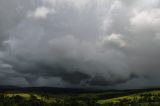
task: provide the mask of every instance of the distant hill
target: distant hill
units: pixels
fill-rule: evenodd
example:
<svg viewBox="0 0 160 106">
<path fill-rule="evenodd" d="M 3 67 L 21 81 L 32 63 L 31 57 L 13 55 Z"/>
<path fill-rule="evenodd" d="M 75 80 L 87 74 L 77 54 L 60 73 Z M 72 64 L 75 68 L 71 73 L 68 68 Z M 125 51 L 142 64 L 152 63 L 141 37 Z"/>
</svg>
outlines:
<svg viewBox="0 0 160 106">
<path fill-rule="evenodd" d="M 29 92 L 45 93 L 58 94 L 68 94 L 73 93 L 71 94 L 84 93 L 89 93 L 104 92 L 140 92 L 146 90 L 144 91 L 156 90 L 160 90 L 159 88 L 154 88 L 144 89 L 140 89 L 124 90 L 113 90 L 115 89 L 107 90 L 94 89 L 86 88 L 66 88 L 50 87 L 26 87 L 12 86 L 8 85 L 10 86 L 0 86 L 0 92 L 16 91 Z"/>
<path fill-rule="evenodd" d="M 17 91 L 32 92 L 40 92 L 56 94 L 60 94 L 63 93 L 61 94 L 68 93 L 86 93 L 99 92 L 103 90 L 94 89 L 82 88 L 65 88 L 51 87 L 26 87 L 12 86 L 0 86 L 0 92 L 13 91 Z"/>
</svg>

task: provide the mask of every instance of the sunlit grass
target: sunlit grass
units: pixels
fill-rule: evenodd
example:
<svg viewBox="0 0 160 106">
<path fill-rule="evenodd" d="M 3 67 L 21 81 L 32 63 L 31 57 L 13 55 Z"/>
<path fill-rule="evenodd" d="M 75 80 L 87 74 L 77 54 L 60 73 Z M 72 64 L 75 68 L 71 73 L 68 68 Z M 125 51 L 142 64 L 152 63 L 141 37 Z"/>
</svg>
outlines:
<svg viewBox="0 0 160 106">
<path fill-rule="evenodd" d="M 100 104 L 111 103 L 118 103 L 121 101 L 119 100 L 124 100 L 124 99 L 133 101 L 134 99 L 138 99 L 137 100 L 141 98 L 141 96 L 139 95 L 144 94 L 150 94 L 155 95 L 160 94 L 160 90 L 155 90 L 151 91 L 148 91 L 140 93 L 138 93 L 131 95 L 119 97 L 114 98 L 110 99 L 103 100 L 99 100 L 96 102 Z"/>
<path fill-rule="evenodd" d="M 16 96 L 20 96 L 26 99 L 27 100 L 29 100 L 31 97 L 31 95 L 35 96 L 37 99 L 42 100 L 47 103 L 49 103 L 56 102 L 56 98 L 51 97 L 47 97 L 47 98 L 44 96 L 38 94 L 28 93 L 6 93 L 5 96 L 10 97 Z M 60 102 L 64 102 L 60 99 L 59 98 Z"/>
<path fill-rule="evenodd" d="M 30 94 L 26 93 L 9 93 L 4 95 L 10 97 L 16 96 L 20 96 L 26 99 L 30 99 Z"/>
<path fill-rule="evenodd" d="M 129 96 L 124 96 L 111 99 L 102 100 L 98 100 L 99 105 L 100 104 L 109 103 L 113 102 L 111 103 L 119 103 L 121 99 L 122 100 L 123 99 L 132 100 L 136 98 L 139 99 L 141 97 L 138 95 L 131 95 Z"/>
</svg>

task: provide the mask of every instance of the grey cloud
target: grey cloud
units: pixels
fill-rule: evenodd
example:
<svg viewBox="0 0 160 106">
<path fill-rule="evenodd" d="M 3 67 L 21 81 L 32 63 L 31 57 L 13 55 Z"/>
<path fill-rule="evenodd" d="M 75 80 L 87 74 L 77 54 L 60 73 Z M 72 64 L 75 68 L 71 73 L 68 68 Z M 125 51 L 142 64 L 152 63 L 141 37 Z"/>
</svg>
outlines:
<svg viewBox="0 0 160 106">
<path fill-rule="evenodd" d="M 133 1 L 125 0 L 82 0 L 78 1 L 72 0 L 61 1 L 57 0 L 32 0 L 24 1 L 18 0 L 10 1 L 1 0 L 0 3 L 0 71 L 0 79 L 4 79 L 10 77 L 2 84 L 15 84 L 15 82 L 10 80 L 16 79 L 15 81 L 22 79 L 21 85 L 26 86 L 59 86 L 63 87 L 76 86 L 92 86 L 117 88 L 121 88 L 125 87 L 131 83 L 136 87 L 143 87 L 136 83 L 141 79 L 143 80 L 145 86 L 151 86 L 158 84 L 159 64 L 160 51 L 159 47 L 160 33 L 158 29 L 160 25 L 160 15 L 159 0 L 137 0 Z M 155 81 L 155 84 L 150 83 Z"/>
</svg>

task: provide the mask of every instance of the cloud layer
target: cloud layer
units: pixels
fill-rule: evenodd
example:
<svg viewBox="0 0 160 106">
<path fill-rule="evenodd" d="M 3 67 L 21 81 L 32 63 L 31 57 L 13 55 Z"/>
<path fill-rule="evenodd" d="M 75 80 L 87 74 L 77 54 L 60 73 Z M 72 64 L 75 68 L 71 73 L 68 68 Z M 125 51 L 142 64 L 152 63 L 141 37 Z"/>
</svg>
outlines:
<svg viewBox="0 0 160 106">
<path fill-rule="evenodd" d="M 8 85 L 33 86 L 47 86 L 70 87 L 94 87 L 117 88 L 133 88 L 153 87 L 158 86 L 160 70 L 160 29 L 159 31 L 160 23 L 160 0 L 136 0 L 132 1 L 128 0 L 55 0 L 29 0 L 25 1 L 19 0 L 0 0 L 0 76 L 1 84 Z"/>
</svg>

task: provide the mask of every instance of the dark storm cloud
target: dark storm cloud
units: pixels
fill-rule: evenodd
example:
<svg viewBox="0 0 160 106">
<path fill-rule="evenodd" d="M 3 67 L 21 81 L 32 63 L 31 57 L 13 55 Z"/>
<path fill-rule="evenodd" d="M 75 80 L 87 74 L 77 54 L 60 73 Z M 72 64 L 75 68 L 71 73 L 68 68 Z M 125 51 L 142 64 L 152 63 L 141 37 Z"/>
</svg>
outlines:
<svg viewBox="0 0 160 106">
<path fill-rule="evenodd" d="M 160 25 L 160 0 L 137 0 L 133 1 L 127 0 L 54 0 L 29 0 L 25 1 L 19 0 L 0 0 L 0 79 L 3 80 L 2 84 L 6 84 L 13 85 L 17 84 L 24 86 L 62 86 L 60 87 L 76 86 L 80 87 L 91 86 L 113 88 L 131 88 L 135 87 L 157 86 L 159 79 L 160 61 L 160 48 L 159 50 L 160 33 L 159 29 Z"/>
</svg>

